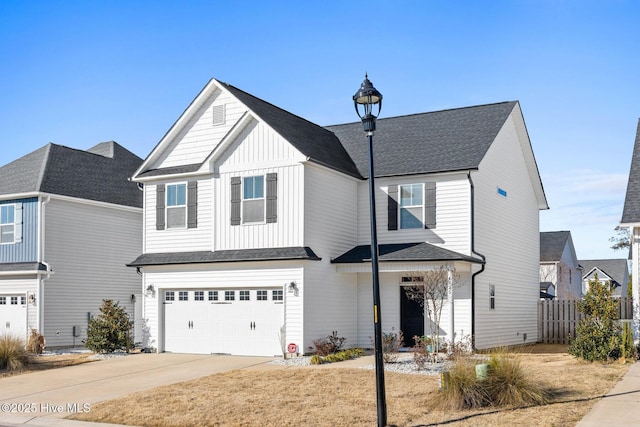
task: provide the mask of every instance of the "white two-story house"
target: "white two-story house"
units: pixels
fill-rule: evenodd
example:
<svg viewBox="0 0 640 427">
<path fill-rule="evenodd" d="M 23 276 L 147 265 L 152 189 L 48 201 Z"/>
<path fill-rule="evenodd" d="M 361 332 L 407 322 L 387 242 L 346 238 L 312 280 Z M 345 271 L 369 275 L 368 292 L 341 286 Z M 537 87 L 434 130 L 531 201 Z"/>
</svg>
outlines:
<svg viewBox="0 0 640 427">
<path fill-rule="evenodd" d="M 305 353 L 314 340 L 335 332 L 347 338 L 347 346 L 371 347 L 373 325 L 366 139 L 359 122 L 323 128 L 225 83 L 212 79 L 155 147 L 132 178 L 144 187 L 144 230 L 143 253 L 128 264 L 143 273 L 144 344 L 159 351 L 278 356 L 288 349 Z M 403 288 L 416 273 L 446 266 L 461 277 L 443 312 L 442 338 L 447 340 L 473 336 L 477 348 L 534 342 L 537 336 L 536 315 L 539 251 L 539 210 L 548 207 L 518 101 L 379 119 L 374 141 L 381 282 L 381 315 L 383 332 L 403 331 L 408 338 L 427 331 L 424 313 L 404 297 Z"/>
<path fill-rule="evenodd" d="M 140 252 L 142 231 L 142 191 L 129 178 L 142 163 L 141 159 L 113 141 L 99 144 L 85 151 L 50 143 L 0 168 L 0 336 L 6 334 L 26 340 L 32 329 L 44 335 L 48 347 L 80 346 L 86 335 L 89 318 L 98 313 L 103 299 L 117 300 L 133 319 L 135 304 L 143 302 L 134 296 L 140 293 L 140 277 L 125 264 Z"/>
</svg>

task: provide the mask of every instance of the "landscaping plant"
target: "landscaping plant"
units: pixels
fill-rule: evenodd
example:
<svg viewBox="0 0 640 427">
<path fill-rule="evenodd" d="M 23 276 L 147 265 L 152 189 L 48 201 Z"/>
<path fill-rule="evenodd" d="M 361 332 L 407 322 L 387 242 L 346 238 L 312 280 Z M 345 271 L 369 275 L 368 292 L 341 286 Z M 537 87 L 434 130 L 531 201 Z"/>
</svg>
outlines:
<svg viewBox="0 0 640 427">
<path fill-rule="evenodd" d="M 28 353 L 35 354 L 42 354 L 44 350 L 45 344 L 45 339 L 43 335 L 39 333 L 36 329 L 31 329 L 30 335 L 28 339 L 26 349 Z"/>
<path fill-rule="evenodd" d="M 609 282 L 601 283 L 596 275 L 594 279 L 589 281 L 589 289 L 583 300 L 578 302 L 577 309 L 586 316 L 580 320 L 576 328 L 576 336 L 569 345 L 569 353 L 577 357 L 590 361 L 605 361 L 620 358 L 621 342 L 621 330 L 618 320 L 617 302 L 612 298 L 612 288 Z"/>
<path fill-rule="evenodd" d="M 123 307 L 119 306 L 118 302 L 106 298 L 100 308 L 100 314 L 91 318 L 89 322 L 87 333 L 87 339 L 83 341 L 87 348 L 98 353 L 108 353 L 120 350 L 129 351 L 133 348 L 134 340 L 132 335 L 133 329 L 133 325 Z"/>
<path fill-rule="evenodd" d="M 525 372 L 519 359 L 513 356 L 509 356 L 502 352 L 493 353 L 488 363 L 489 367 L 489 374 L 486 380 L 482 382 L 482 386 L 486 390 L 492 404 L 496 406 L 515 406 L 542 405 L 550 402 L 552 396 L 545 388 L 530 379 Z"/>
<path fill-rule="evenodd" d="M 23 340 L 10 334 L 0 335 L 0 369 L 10 371 L 22 370 L 29 360 L 24 344 Z"/>
<path fill-rule="evenodd" d="M 338 336 L 337 331 L 332 331 L 332 334 L 327 336 L 324 338 L 320 338 L 313 341 L 313 345 L 309 347 L 309 351 L 323 357 L 331 354 L 339 352 L 342 348 L 346 341 L 346 338 Z"/>
</svg>

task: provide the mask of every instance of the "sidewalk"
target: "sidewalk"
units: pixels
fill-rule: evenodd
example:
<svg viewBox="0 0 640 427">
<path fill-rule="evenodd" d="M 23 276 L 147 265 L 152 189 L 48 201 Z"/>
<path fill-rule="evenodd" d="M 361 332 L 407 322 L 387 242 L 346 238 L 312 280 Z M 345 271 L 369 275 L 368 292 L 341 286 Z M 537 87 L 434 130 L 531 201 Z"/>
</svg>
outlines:
<svg viewBox="0 0 640 427">
<path fill-rule="evenodd" d="M 621 427 L 634 426 L 640 424 L 640 362 L 635 362 L 625 375 L 591 410 L 575 427 L 600 427 L 604 426 L 613 427 Z"/>
</svg>

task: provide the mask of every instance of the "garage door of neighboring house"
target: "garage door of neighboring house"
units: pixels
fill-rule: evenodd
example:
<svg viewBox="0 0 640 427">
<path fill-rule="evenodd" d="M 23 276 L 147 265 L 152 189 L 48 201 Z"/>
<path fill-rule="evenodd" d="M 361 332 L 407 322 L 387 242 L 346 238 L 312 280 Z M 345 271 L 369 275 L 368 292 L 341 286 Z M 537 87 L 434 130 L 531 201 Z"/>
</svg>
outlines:
<svg viewBox="0 0 640 427">
<path fill-rule="evenodd" d="M 23 294 L 0 294 L 0 335 L 8 334 L 26 340 L 27 336 L 27 313 L 26 296 Z"/>
<path fill-rule="evenodd" d="M 165 290 L 164 295 L 164 349 L 168 352 L 185 353 L 272 356 L 282 354 L 280 342 L 280 329 L 283 323 L 283 289 L 213 289 Z"/>
</svg>

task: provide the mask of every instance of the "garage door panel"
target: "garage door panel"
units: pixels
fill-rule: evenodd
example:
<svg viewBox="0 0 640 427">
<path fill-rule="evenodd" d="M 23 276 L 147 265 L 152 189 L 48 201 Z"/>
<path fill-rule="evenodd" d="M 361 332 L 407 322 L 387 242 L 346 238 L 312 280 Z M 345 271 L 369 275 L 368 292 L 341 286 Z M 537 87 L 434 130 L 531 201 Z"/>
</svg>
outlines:
<svg viewBox="0 0 640 427">
<path fill-rule="evenodd" d="M 0 294 L 0 335 L 9 335 L 17 337 L 26 341 L 27 333 L 27 311 L 26 296 L 24 295 L 8 294 Z"/>
<path fill-rule="evenodd" d="M 281 354 L 279 333 L 283 320 L 282 291 L 277 289 L 210 289 L 208 290 L 178 290 L 165 292 L 165 351 L 208 354 L 212 353 L 271 356 Z"/>
</svg>

